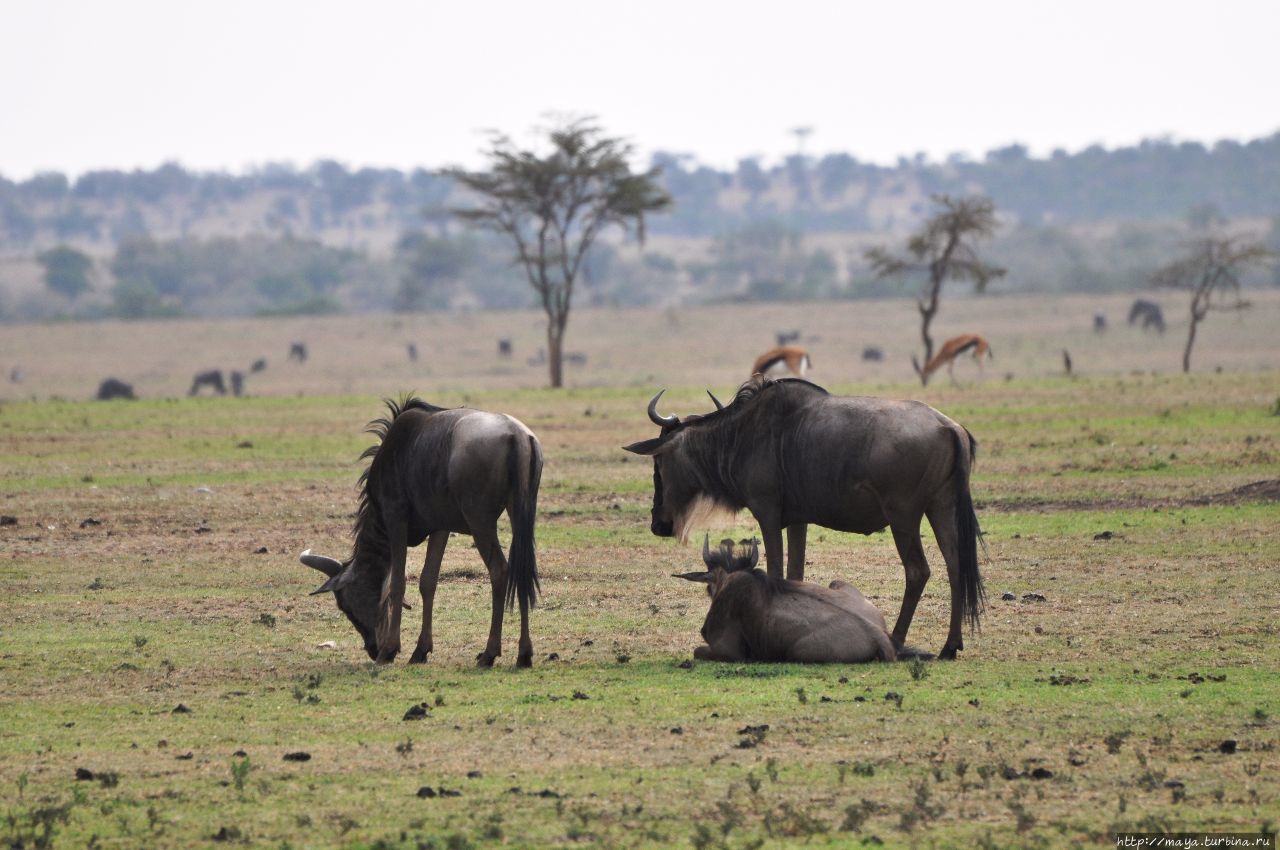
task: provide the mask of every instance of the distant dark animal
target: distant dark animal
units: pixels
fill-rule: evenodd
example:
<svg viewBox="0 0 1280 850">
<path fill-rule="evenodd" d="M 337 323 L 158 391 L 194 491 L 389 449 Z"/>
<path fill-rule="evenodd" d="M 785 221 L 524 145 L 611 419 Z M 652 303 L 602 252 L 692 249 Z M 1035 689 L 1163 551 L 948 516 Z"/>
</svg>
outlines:
<svg viewBox="0 0 1280 850">
<path fill-rule="evenodd" d="M 297 360 L 304 363 L 308 358 L 308 350 L 306 344 L 300 341 L 295 341 L 291 343 L 288 360 Z"/>
<path fill-rule="evenodd" d="M 1166 328 L 1165 322 L 1160 305 L 1144 299 L 1136 299 L 1131 306 L 1128 316 L 1128 325 L 1132 326 L 1139 322 L 1143 331 L 1153 327 L 1159 334 L 1163 334 Z"/>
<path fill-rule="evenodd" d="M 225 395 L 227 391 L 222 372 L 216 369 L 197 373 L 193 378 L 193 382 L 189 390 L 188 396 L 196 396 L 202 387 L 209 387 L 218 395 Z"/>
<path fill-rule="evenodd" d="M 259 358 L 252 363 L 249 372 L 255 374 L 264 371 L 267 366 L 267 362 L 265 358 Z"/>
<path fill-rule="evenodd" d="M 875 346 L 867 346 L 862 350 L 861 359 L 866 362 L 882 362 L 884 358 L 883 350 Z"/>
<path fill-rule="evenodd" d="M 1096 333 L 1102 333 L 1106 331 L 1107 327 L 1107 322 L 1105 314 L 1096 311 L 1093 315 L 1093 331 Z"/>
<path fill-rule="evenodd" d="M 511 339 L 507 338 L 500 338 L 498 341 L 498 354 L 500 357 L 507 358 L 511 357 L 513 353 L 513 347 Z"/>
<path fill-rule="evenodd" d="M 842 581 L 834 581 L 827 587 L 770 577 L 755 567 L 759 557 L 757 540 L 741 541 L 748 548 L 735 555 L 733 540 L 722 541 L 718 552 L 711 552 L 708 539 L 704 539 L 703 558 L 707 572 L 678 574 L 680 578 L 706 583 L 711 605 L 700 632 L 707 644 L 696 648 L 693 655 L 698 659 L 729 662 L 760 661 L 814 663 L 853 663 L 896 660 L 898 654 L 880 611 L 852 586 Z"/>
<path fill-rule="evenodd" d="M 9 378 L 12 383 L 19 384 L 24 381 L 25 375 L 21 367 L 14 366 L 10 371 Z"/>
<path fill-rule="evenodd" d="M 528 612 L 538 593 L 534 530 L 543 455 L 536 436 L 514 417 L 464 408 L 443 409 L 412 398 L 398 404 L 388 401 L 389 415 L 370 424 L 380 441 L 361 456 L 373 458 L 359 481 L 362 491 L 353 530 L 354 542 L 351 556 L 344 562 L 304 551 L 301 562 L 325 573 L 328 578 L 315 593 L 333 592 L 338 606 L 361 635 L 368 656 L 378 662 L 391 662 L 400 650 L 400 622 L 405 586 L 406 549 L 427 541 L 427 553 L 419 584 L 424 604 L 422 630 L 409 663 L 423 663 L 433 650 L 432 611 L 441 562 L 451 532 L 470 535 L 489 572 L 492 594 L 492 615 L 487 645 L 477 658 L 478 666 L 489 667 L 500 653 L 504 606 L 518 602 L 522 621 L 517 666 L 531 667 L 533 650 L 528 628 Z M 497 519 L 506 510 L 512 527 L 510 559 L 504 556 L 497 534 Z"/>
<path fill-rule="evenodd" d="M 238 397 L 243 396 L 245 374 L 238 370 L 232 370 L 229 375 L 232 395 Z"/>
<path fill-rule="evenodd" d="M 792 330 L 790 331 L 778 331 L 775 335 L 777 346 L 785 346 L 791 343 L 799 341 L 801 334 L 800 330 Z"/>
<path fill-rule="evenodd" d="M 1072 360 L 1068 350 L 1063 349 L 1062 353 L 1063 359 L 1064 369 L 1067 376 L 1071 376 L 1073 373 Z"/>
<path fill-rule="evenodd" d="M 758 357 L 753 364 L 751 374 L 763 374 L 766 378 L 797 377 L 804 378 L 811 367 L 811 361 L 807 351 L 803 347 L 793 346 L 782 346 L 771 349 Z"/>
<path fill-rule="evenodd" d="M 741 386 L 733 402 L 711 413 L 685 418 L 657 414 L 661 391 L 648 403 L 648 418 L 662 429 L 660 436 L 624 447 L 629 451 L 654 458 L 654 494 L 650 529 L 656 536 L 686 539 L 693 524 L 708 512 L 749 510 L 761 528 L 769 576 L 782 578 L 784 529 L 787 534 L 787 579 L 803 580 L 807 524 L 867 535 L 889 526 L 906 574 L 906 590 L 892 636 L 896 646 L 902 647 L 930 571 L 921 542 L 920 523 L 927 516 L 946 563 L 951 592 L 950 629 L 940 657 L 951 658 L 963 647 L 962 622 L 978 623 L 983 597 L 977 554 L 979 529 L 969 489 L 976 444 L 967 430 L 924 403 L 864 397 L 835 397 L 808 381 L 789 379 L 772 381 L 757 377 Z"/>
<path fill-rule="evenodd" d="M 406 348 L 408 359 L 412 362 L 416 362 L 418 358 L 418 351 L 416 345 L 411 342 L 406 344 Z"/>
<path fill-rule="evenodd" d="M 96 400 L 107 400 L 118 399 L 137 400 L 132 385 L 112 377 L 109 377 L 101 382 L 96 395 Z"/>
<path fill-rule="evenodd" d="M 985 338 L 976 334 L 964 334 L 945 341 L 943 345 L 922 369 L 913 355 L 912 364 L 923 384 L 927 385 L 929 379 L 941 366 L 946 365 L 949 377 L 953 385 L 957 383 L 953 373 L 954 361 L 963 353 L 972 351 L 974 360 L 978 363 L 980 373 L 982 369 L 982 356 L 985 354 L 989 360 L 994 356 Z"/>
</svg>

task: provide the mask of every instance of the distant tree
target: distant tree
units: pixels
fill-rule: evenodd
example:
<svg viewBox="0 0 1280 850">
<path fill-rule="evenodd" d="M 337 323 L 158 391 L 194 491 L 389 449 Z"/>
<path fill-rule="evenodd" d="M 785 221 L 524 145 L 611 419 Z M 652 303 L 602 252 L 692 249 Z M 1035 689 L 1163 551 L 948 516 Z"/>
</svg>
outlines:
<svg viewBox="0 0 1280 850">
<path fill-rule="evenodd" d="M 419 311 L 447 306 L 451 289 L 458 284 L 471 257 L 470 245 L 462 241 L 429 236 L 418 232 L 403 235 L 397 246 L 397 254 L 403 268 L 394 308 L 399 311 Z"/>
<path fill-rule="evenodd" d="M 38 255 L 37 259 L 44 269 L 45 282 L 48 289 L 71 300 L 92 288 L 89 279 L 89 274 L 92 268 L 92 259 L 82 252 L 63 244 Z"/>
<path fill-rule="evenodd" d="M 1189 373 L 1191 356 L 1199 323 L 1205 319 L 1211 310 L 1244 310 L 1251 305 L 1241 297 L 1239 277 L 1246 268 L 1268 266 L 1277 255 L 1260 242 L 1246 242 L 1231 238 L 1205 238 L 1193 242 L 1184 256 L 1157 270 L 1150 281 L 1157 287 L 1181 290 L 1191 293 L 1189 330 L 1182 361 L 1183 371 Z"/>
<path fill-rule="evenodd" d="M 921 335 L 924 347 L 923 363 L 927 364 L 933 355 L 933 341 L 930 334 L 930 325 L 938 310 L 942 286 L 947 279 L 972 280 L 977 292 L 982 292 L 989 281 L 1004 275 L 1007 270 L 981 261 L 973 245 L 974 241 L 992 236 L 997 226 L 994 203 L 986 197 L 956 198 L 940 194 L 933 199 L 942 209 L 926 221 L 908 240 L 906 255 L 896 255 L 881 247 L 871 248 L 865 255 L 878 278 L 924 272 L 927 276 L 923 292 L 916 298 L 921 320 Z M 924 381 L 921 364 L 916 362 L 913 355 L 913 363 Z"/>
<path fill-rule="evenodd" d="M 506 136 L 495 135 L 488 153 L 491 170 L 478 172 L 451 169 L 447 173 L 479 198 L 479 206 L 455 209 L 457 215 L 477 226 L 504 234 L 514 241 L 517 258 L 547 315 L 548 360 L 551 387 L 563 386 L 562 351 L 575 285 L 585 256 L 602 229 L 613 224 L 630 233 L 632 226 L 643 244 L 645 214 L 667 209 L 671 197 L 657 184 L 658 168 L 634 174 L 628 162 L 632 147 L 622 140 L 608 137 L 588 118 L 562 124 L 549 132 L 550 151 L 544 155 L 532 150 L 517 150 Z"/>
<path fill-rule="evenodd" d="M 737 179 L 739 186 L 749 194 L 749 206 L 754 207 L 762 194 L 768 190 L 770 186 L 769 178 L 760 165 L 757 157 L 739 159 L 737 167 Z"/>
</svg>

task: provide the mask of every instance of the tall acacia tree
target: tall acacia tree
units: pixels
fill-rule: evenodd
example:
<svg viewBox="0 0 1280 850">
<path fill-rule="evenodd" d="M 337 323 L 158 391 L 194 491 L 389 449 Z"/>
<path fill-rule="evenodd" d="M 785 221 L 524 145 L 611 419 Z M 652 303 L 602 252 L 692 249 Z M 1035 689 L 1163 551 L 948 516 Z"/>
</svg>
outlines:
<svg viewBox="0 0 1280 850">
<path fill-rule="evenodd" d="M 444 172 L 479 197 L 478 205 L 452 211 L 475 225 L 508 235 L 515 244 L 517 258 L 548 317 L 547 344 L 551 387 L 563 386 L 563 342 L 571 310 L 574 287 L 592 243 L 604 228 L 615 224 L 644 244 L 644 215 L 669 208 L 672 199 L 656 182 L 660 169 L 634 174 L 628 162 L 633 150 L 625 140 L 607 137 L 590 117 L 566 123 L 549 131 L 550 149 L 544 153 L 516 148 L 508 137 L 496 133 L 487 152 L 490 170 L 473 172 L 453 168 Z"/>
<path fill-rule="evenodd" d="M 906 255 L 895 254 L 883 247 L 871 248 L 864 254 L 878 278 L 923 272 L 928 276 L 923 290 L 917 298 L 917 305 L 921 318 L 921 335 L 924 347 L 924 365 L 932 359 L 934 346 L 929 327 L 938 311 L 943 283 L 949 279 L 972 280 L 977 292 L 982 292 L 989 281 L 1004 275 L 1007 270 L 981 261 L 972 243 L 979 239 L 991 237 L 997 225 L 993 201 L 984 197 L 959 198 L 939 194 L 932 199 L 943 208 L 927 220 L 920 229 L 909 237 Z M 913 357 L 913 364 L 923 380 L 922 365 Z"/>
<path fill-rule="evenodd" d="M 1205 319 L 1211 310 L 1243 310 L 1251 306 L 1241 296 L 1239 276 L 1247 267 L 1262 267 L 1275 260 L 1276 254 L 1260 242 L 1246 242 L 1227 237 L 1211 237 L 1194 241 L 1184 256 L 1160 268 L 1153 275 L 1151 281 L 1155 287 L 1183 290 L 1191 293 L 1189 330 L 1182 361 L 1183 373 L 1189 372 L 1192 351 L 1199 323 Z"/>
</svg>

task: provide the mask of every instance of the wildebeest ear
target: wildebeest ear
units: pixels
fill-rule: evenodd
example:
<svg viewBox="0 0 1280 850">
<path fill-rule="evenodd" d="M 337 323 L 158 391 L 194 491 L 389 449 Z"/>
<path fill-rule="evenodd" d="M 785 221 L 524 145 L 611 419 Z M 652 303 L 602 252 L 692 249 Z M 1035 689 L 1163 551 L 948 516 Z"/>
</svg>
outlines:
<svg viewBox="0 0 1280 850">
<path fill-rule="evenodd" d="M 319 595 L 324 593 L 333 592 L 346 586 L 352 580 L 353 574 L 352 570 L 347 568 L 325 581 L 317 590 L 313 591 L 310 595 Z"/>
<path fill-rule="evenodd" d="M 314 554 L 309 548 L 299 555 L 300 563 L 325 573 L 331 579 L 342 571 L 343 567 L 342 563 L 330 557 Z"/>
<path fill-rule="evenodd" d="M 672 574 L 672 576 L 685 579 L 690 581 L 702 583 L 709 583 L 711 580 L 711 572 L 707 571 L 705 572 L 693 572 L 678 574 Z"/>
<path fill-rule="evenodd" d="M 641 441 L 622 447 L 626 451 L 646 456 L 651 456 L 655 454 L 662 444 L 662 438 L 660 437 Z"/>
</svg>

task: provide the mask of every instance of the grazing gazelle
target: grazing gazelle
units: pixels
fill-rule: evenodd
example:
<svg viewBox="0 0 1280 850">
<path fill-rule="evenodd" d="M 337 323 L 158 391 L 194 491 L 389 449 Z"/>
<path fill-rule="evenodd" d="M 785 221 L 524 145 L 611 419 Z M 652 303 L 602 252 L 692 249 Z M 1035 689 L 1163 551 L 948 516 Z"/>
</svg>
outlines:
<svg viewBox="0 0 1280 850">
<path fill-rule="evenodd" d="M 773 578 L 755 568 L 759 555 L 757 540 L 741 541 L 744 548 L 735 555 L 733 540 L 723 540 L 717 552 L 710 551 L 709 538 L 704 538 L 703 557 L 707 572 L 676 574 L 681 578 L 706 583 L 711 602 L 701 633 L 706 645 L 695 648 L 695 659 L 718 661 L 760 661 L 817 663 L 853 663 L 894 660 L 899 657 L 880 611 L 852 586 L 839 580 L 825 586 Z"/>
<path fill-rule="evenodd" d="M 811 367 L 810 357 L 804 348 L 797 346 L 781 346 L 771 349 L 758 357 L 753 364 L 751 374 L 761 374 L 768 378 L 798 377 L 804 378 Z"/>
<path fill-rule="evenodd" d="M 978 334 L 965 334 L 946 340 L 938 352 L 921 368 L 913 355 L 912 364 L 922 381 L 922 385 L 926 385 L 929 379 L 935 371 L 945 364 L 952 383 L 956 383 L 953 372 L 954 362 L 961 354 L 971 351 L 981 373 L 983 354 L 990 360 L 993 356 L 987 340 Z"/>
</svg>

